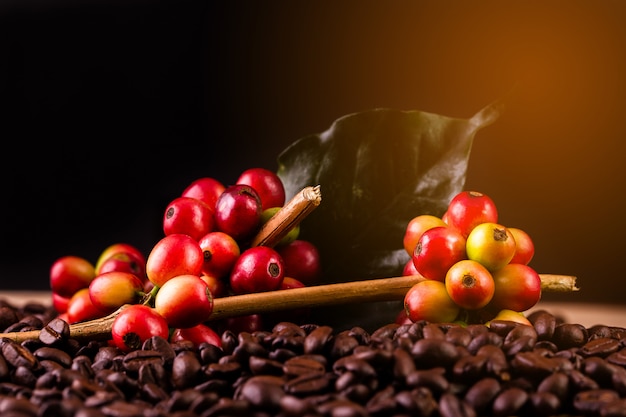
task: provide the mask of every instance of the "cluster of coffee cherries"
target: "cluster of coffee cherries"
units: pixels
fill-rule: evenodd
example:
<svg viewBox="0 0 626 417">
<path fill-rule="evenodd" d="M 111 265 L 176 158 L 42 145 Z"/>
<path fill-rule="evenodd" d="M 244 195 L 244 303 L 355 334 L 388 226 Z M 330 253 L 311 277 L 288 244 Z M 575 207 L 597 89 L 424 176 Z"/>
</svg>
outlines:
<svg viewBox="0 0 626 417">
<path fill-rule="evenodd" d="M 398 321 L 409 320 L 413 322 L 420 320 L 435 322 L 487 322 L 494 319 L 501 319 L 528 323 L 523 313 L 535 305 L 541 297 L 541 277 L 529 264 L 534 255 L 535 247 L 530 235 L 521 229 L 498 224 L 498 210 L 493 200 L 484 193 L 473 191 L 462 191 L 452 198 L 445 213 L 441 217 L 425 214 L 414 217 L 408 222 L 403 240 L 404 247 L 410 257 L 403 270 L 403 275 L 418 275 L 424 279 L 415 284 L 407 293 L 404 300 L 404 310 L 398 315 Z"/>
<path fill-rule="evenodd" d="M 71 324 L 97 319 L 113 313 L 112 342 L 124 351 L 138 349 L 147 338 L 157 335 L 173 341 L 183 339 L 220 345 L 220 333 L 225 329 L 255 331 L 263 328 L 266 317 L 256 314 L 208 323 L 217 297 L 296 288 L 317 283 L 321 269 L 319 252 L 313 243 L 299 238 L 299 225 L 293 226 L 274 246 L 252 245 L 253 240 L 263 227 L 285 204 L 284 184 L 275 172 L 262 168 L 251 168 L 242 172 L 234 185 L 227 186 L 213 177 L 202 177 L 193 181 L 165 207 L 162 225 L 164 235 L 146 256 L 134 246 L 126 242 L 115 243 L 104 249 L 94 264 L 81 256 L 67 255 L 56 260 L 49 271 L 53 306 L 62 318 Z"/>
</svg>

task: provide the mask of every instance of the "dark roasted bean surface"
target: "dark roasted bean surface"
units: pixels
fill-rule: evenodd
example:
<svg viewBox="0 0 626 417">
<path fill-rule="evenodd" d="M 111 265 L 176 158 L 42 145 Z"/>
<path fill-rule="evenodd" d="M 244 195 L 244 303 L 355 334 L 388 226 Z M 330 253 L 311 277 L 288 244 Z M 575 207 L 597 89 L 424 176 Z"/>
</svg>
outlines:
<svg viewBox="0 0 626 417">
<path fill-rule="evenodd" d="M 183 342 L 172 343 L 157 337 L 147 340 L 140 350 L 124 353 L 105 342 L 92 341 L 82 344 L 68 338 L 68 329 L 48 307 L 32 304 L 19 309 L 4 301 L 0 306 L 0 332 L 41 329 L 41 338 L 19 344 L 7 338 L 0 340 L 0 415 L 30 417 L 116 417 L 307 416 L 311 417 L 358 416 L 496 416 L 529 415 L 538 417 L 560 415 L 591 416 L 626 416 L 626 329 L 599 325 L 589 328 L 573 323 L 566 323 L 546 311 L 537 311 L 529 316 L 532 326 L 496 321 L 491 326 L 427 323 L 389 324 L 370 333 L 359 327 L 338 332 L 325 325 L 280 322 L 272 329 L 250 333 L 223 332 L 221 347 Z"/>
</svg>

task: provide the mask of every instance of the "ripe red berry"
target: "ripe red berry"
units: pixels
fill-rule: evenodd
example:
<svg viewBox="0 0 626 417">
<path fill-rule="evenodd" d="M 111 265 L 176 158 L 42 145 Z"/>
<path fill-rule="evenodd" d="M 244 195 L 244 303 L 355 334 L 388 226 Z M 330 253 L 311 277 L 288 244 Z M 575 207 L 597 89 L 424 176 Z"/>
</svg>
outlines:
<svg viewBox="0 0 626 417">
<path fill-rule="evenodd" d="M 213 298 L 206 282 L 198 276 L 194 275 L 180 275 L 170 279 L 161 286 L 154 299 L 154 307 L 157 312 L 166 319 L 169 326 L 175 328 L 190 328 L 207 320 L 213 311 Z"/>
<path fill-rule="evenodd" d="M 202 236 L 198 242 L 203 252 L 204 262 L 203 261 L 202 273 L 210 276 L 214 276 L 220 278 L 228 276 L 240 254 L 240 249 L 239 245 L 234 238 L 226 233 L 218 231 L 214 231 Z"/>
<path fill-rule="evenodd" d="M 215 214 L 215 226 L 216 230 L 221 231 L 231 236 L 238 242 L 242 242 L 252 237 L 258 230 L 260 226 L 262 209 L 261 208 L 261 201 L 258 194 L 252 187 L 242 184 L 237 184 L 232 186 L 227 187 L 225 191 L 221 194 L 216 203 Z"/>
<path fill-rule="evenodd" d="M 99 275 L 90 283 L 89 290 L 90 299 L 95 306 L 99 309 L 106 312 L 111 312 L 125 304 L 133 304 L 139 302 L 143 294 L 143 290 L 144 282 L 134 274 L 128 272 L 118 271 L 110 271 Z"/>
<path fill-rule="evenodd" d="M 169 339 L 169 328 L 166 320 L 151 307 L 141 304 L 134 304 L 128 306 L 120 311 L 115 318 L 111 326 L 112 340 L 115 346 L 124 352 L 128 352 L 132 350 L 140 349 L 144 341 L 154 336 L 158 336 Z"/>
<path fill-rule="evenodd" d="M 278 290 L 282 283 L 284 276 L 284 265 L 283 260 L 276 250 L 272 248 L 264 246 L 259 246 L 246 249 L 237 260 L 230 275 L 230 286 L 234 293 L 239 294 L 260 292 Z"/>
<path fill-rule="evenodd" d="M 181 195 L 183 197 L 188 197 L 195 198 L 204 202 L 214 211 L 216 202 L 220 195 L 225 190 L 225 186 L 219 181 L 210 177 L 203 177 L 195 180 L 184 189 Z"/>
<path fill-rule="evenodd" d="M 451 322 L 455 320 L 460 311 L 460 307 L 451 299 L 447 291 L 443 282 L 434 280 L 425 280 L 417 283 L 410 288 L 407 292 L 404 299 L 404 306 L 407 317 L 414 322 L 421 320 L 425 320 L 433 322 Z"/>
<path fill-rule="evenodd" d="M 321 272 L 321 263 L 320 254 L 316 246 L 309 241 L 298 239 L 290 243 L 276 248 L 284 263 L 285 275 L 296 279 L 307 285 L 312 285 L 318 282 Z"/>
<path fill-rule="evenodd" d="M 484 266 L 477 262 L 472 260 L 462 260 L 453 265 L 448 271 L 445 278 L 445 287 L 451 299 L 463 309 L 472 310 L 477 310 L 487 305 L 491 300 L 494 294 L 495 288 L 494 280 L 491 274 Z"/>
<path fill-rule="evenodd" d="M 190 274 L 200 276 L 204 258 L 203 252 L 197 241 L 185 234 L 173 234 L 164 237 L 158 242 L 155 245 L 148 256 L 146 264 L 146 271 L 149 281 L 156 286 L 160 287 L 167 281 L 173 277 L 179 275 Z"/>
<path fill-rule="evenodd" d="M 163 218 L 163 230 L 165 235 L 175 234 L 177 233 L 186 234 L 197 240 L 206 234 L 212 231 L 214 227 L 214 220 L 213 211 L 207 204 L 200 200 L 189 197 L 178 197 L 171 201 L 166 207 Z"/>
<path fill-rule="evenodd" d="M 278 175 L 274 172 L 264 168 L 249 168 L 241 173 L 235 184 L 243 184 L 248 185 L 254 189 L 258 194 L 261 200 L 262 210 L 274 207 L 282 207 L 285 202 L 285 190 L 282 181 Z"/>
<path fill-rule="evenodd" d="M 458 229 L 463 237 L 467 238 L 472 229 L 479 224 L 489 222 L 496 223 L 498 220 L 498 215 L 497 208 L 493 200 L 485 194 L 474 191 L 462 191 L 452 198 L 448 206 L 446 213 L 446 222 L 449 226 Z"/>
<path fill-rule="evenodd" d="M 49 280 L 52 292 L 66 298 L 72 297 L 79 289 L 87 288 L 95 276 L 95 268 L 89 261 L 81 257 L 69 255 L 58 259 L 51 265 Z"/>
<path fill-rule="evenodd" d="M 514 237 L 516 244 L 516 248 L 515 253 L 513 257 L 510 262 L 511 263 L 529 264 L 532 259 L 534 255 L 535 249 L 533 241 L 527 232 L 521 229 L 517 228 L 509 227 L 508 229 Z"/>
<path fill-rule="evenodd" d="M 415 269 L 423 276 L 429 279 L 443 282 L 447 272 L 452 265 L 461 260 L 466 258 L 465 247 L 466 240 L 457 230 L 447 226 L 443 227 L 439 226 L 427 230 L 423 233 L 417 244 L 412 258 L 414 263 Z"/>
</svg>

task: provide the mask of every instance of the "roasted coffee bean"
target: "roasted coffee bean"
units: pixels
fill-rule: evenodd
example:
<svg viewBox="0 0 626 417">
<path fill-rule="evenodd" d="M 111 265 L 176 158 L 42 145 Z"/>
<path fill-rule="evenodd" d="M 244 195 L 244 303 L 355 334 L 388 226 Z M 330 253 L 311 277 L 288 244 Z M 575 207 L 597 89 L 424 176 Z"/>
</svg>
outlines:
<svg viewBox="0 0 626 417">
<path fill-rule="evenodd" d="M 308 356 L 296 356 L 286 361 L 282 366 L 283 373 L 289 378 L 300 376 L 300 375 L 314 373 L 321 374 L 325 373 L 326 369 L 324 364 Z"/>
<path fill-rule="evenodd" d="M 613 385 L 612 377 L 615 372 L 618 372 L 618 366 L 609 363 L 601 357 L 588 357 L 582 361 L 580 369 L 585 375 L 591 378 L 598 383 L 600 387 L 609 388 Z"/>
<path fill-rule="evenodd" d="M 121 365 L 125 371 L 135 372 L 138 371 L 141 366 L 148 362 L 152 362 L 160 364 L 164 364 L 164 359 L 160 351 L 152 350 L 148 350 L 138 349 L 130 352 L 122 357 Z"/>
<path fill-rule="evenodd" d="M 582 346 L 579 350 L 579 354 L 585 357 L 597 356 L 600 357 L 606 357 L 613 353 L 617 352 L 620 348 L 620 344 L 618 340 L 608 337 L 598 337 L 590 340 Z"/>
<path fill-rule="evenodd" d="M 503 337 L 495 333 L 488 331 L 483 331 L 476 335 L 472 339 L 468 345 L 467 348 L 470 353 L 475 354 L 482 346 L 487 345 L 493 345 L 499 347 L 501 347 L 503 343 Z"/>
<path fill-rule="evenodd" d="M 286 416 L 299 416 L 312 415 L 314 410 L 313 405 L 305 399 L 299 397 L 294 395 L 286 394 L 280 398 L 279 404 L 282 411 Z"/>
<path fill-rule="evenodd" d="M 8 306 L 0 306 L 0 329 L 2 332 L 6 332 L 6 329 L 10 326 L 19 321 L 19 316 L 17 310 Z"/>
<path fill-rule="evenodd" d="M 462 383 L 470 383 L 475 381 L 480 378 L 488 376 L 486 369 L 486 364 L 489 358 L 485 355 L 466 355 L 459 358 L 452 367 L 452 374 L 454 381 Z"/>
<path fill-rule="evenodd" d="M 565 372 L 560 371 L 551 374 L 546 377 L 538 384 L 537 388 L 537 392 L 548 392 L 553 394 L 563 403 L 567 400 L 570 389 L 570 380 Z"/>
<path fill-rule="evenodd" d="M 415 370 L 409 373 L 406 378 L 406 385 L 411 388 L 420 387 L 427 387 L 434 395 L 439 395 L 448 390 L 450 384 L 445 375 L 445 369 L 440 367 L 433 368 L 420 370 Z"/>
<path fill-rule="evenodd" d="M 391 386 L 387 386 L 374 394 L 370 400 L 366 404 L 365 411 L 370 415 L 393 415 L 397 411 L 397 407 L 394 388 Z"/>
<path fill-rule="evenodd" d="M 369 363 L 356 357 L 351 355 L 352 356 L 345 356 L 335 361 L 332 368 L 335 373 L 339 375 L 345 372 L 351 372 L 358 376 L 362 380 L 376 379 L 377 376 L 376 371 Z"/>
<path fill-rule="evenodd" d="M 331 387 L 334 379 L 326 373 L 322 374 L 316 373 L 310 373 L 308 374 L 304 374 L 289 380 L 284 384 L 284 390 L 286 393 L 298 396 L 307 396 L 319 394 L 327 392 Z"/>
<path fill-rule="evenodd" d="M 430 339 L 445 339 L 445 333 L 439 324 L 435 323 L 428 323 L 422 328 L 422 332 L 423 338 Z"/>
<path fill-rule="evenodd" d="M 489 322 L 489 330 L 492 332 L 497 334 L 503 338 L 507 336 L 510 331 L 517 327 L 521 326 L 521 324 L 508 320 L 502 320 L 494 319 Z"/>
<path fill-rule="evenodd" d="M 220 343 L 223 350 L 226 355 L 229 355 L 233 353 L 234 349 L 238 344 L 238 336 L 233 331 L 226 329 L 221 335 L 221 339 Z"/>
<path fill-rule="evenodd" d="M 39 336 L 39 340 L 43 343 L 47 345 L 54 345 L 63 342 L 69 338 L 70 334 L 70 329 L 69 325 L 66 321 L 58 318 L 53 319 L 41 329 Z"/>
<path fill-rule="evenodd" d="M 88 356 L 84 355 L 78 355 L 74 357 L 70 365 L 70 369 L 78 372 L 84 376 L 84 377 L 91 378 L 95 375 L 95 373 L 92 367 L 93 365 L 92 360 Z"/>
<path fill-rule="evenodd" d="M 445 335 L 445 340 L 458 346 L 462 346 L 467 347 L 471 341 L 472 337 L 469 331 L 465 327 L 459 326 L 449 327 Z"/>
<path fill-rule="evenodd" d="M 329 353 L 331 358 L 336 359 L 349 355 L 359 344 L 358 339 L 351 335 L 348 331 L 345 331 L 336 335 L 331 342 L 330 353 Z"/>
<path fill-rule="evenodd" d="M 353 337 L 358 340 L 359 345 L 367 345 L 369 344 L 371 339 L 370 335 L 366 330 L 359 326 L 351 328 L 348 332 L 348 335 Z"/>
<path fill-rule="evenodd" d="M 626 348 L 619 348 L 621 349 L 607 356 L 607 361 L 616 365 L 622 366 L 626 366 Z"/>
<path fill-rule="evenodd" d="M 172 365 L 172 384 L 175 389 L 182 389 L 194 386 L 199 380 L 202 368 L 200 361 L 196 353 L 189 351 L 181 351 L 174 359 Z"/>
<path fill-rule="evenodd" d="M 213 363 L 206 367 L 204 371 L 207 378 L 214 379 L 222 379 L 228 381 L 233 382 L 241 375 L 242 371 L 242 367 L 240 363 L 236 362 L 231 362 L 227 363 Z"/>
<path fill-rule="evenodd" d="M 39 363 L 36 357 L 26 348 L 10 339 L 4 338 L 1 342 L 1 351 L 2 355 L 6 361 L 8 363 L 14 367 L 22 366 L 28 369 L 35 370 L 39 368 Z"/>
<path fill-rule="evenodd" d="M 208 343 L 202 343 L 198 346 L 198 350 L 200 355 L 200 359 L 203 364 L 208 364 L 217 362 L 222 357 L 224 353 L 222 349 L 214 344 Z"/>
<path fill-rule="evenodd" d="M 439 414 L 443 417 L 474 417 L 477 415 L 475 410 L 474 410 L 463 400 L 456 396 L 451 393 L 447 392 L 447 393 L 442 394 L 439 400 Z"/>
<path fill-rule="evenodd" d="M 3 355 L 0 355 L 0 381 L 6 379 L 8 376 L 10 371 L 9 369 L 9 365 L 5 359 Z"/>
<path fill-rule="evenodd" d="M 142 350 L 147 351 L 151 351 L 158 352 L 162 359 L 164 364 L 171 364 L 175 357 L 176 353 L 172 345 L 169 341 L 159 336 L 154 336 L 145 340 L 142 346 Z"/>
<path fill-rule="evenodd" d="M 372 332 L 371 339 L 375 340 L 380 341 L 384 339 L 393 339 L 394 336 L 400 325 L 396 323 L 391 323 L 380 327 Z"/>
<path fill-rule="evenodd" d="M 492 408 L 492 412 L 494 416 L 511 416 L 516 415 L 528 399 L 528 393 L 523 389 L 516 387 L 511 387 L 503 390 L 498 394 L 493 401 Z"/>
<path fill-rule="evenodd" d="M 451 343 L 444 340 L 430 339 L 423 339 L 416 341 L 411 350 L 411 353 L 418 367 L 438 367 L 440 366 L 446 368 L 452 366 L 456 360 L 460 357 L 459 351 L 457 350 L 456 346 Z"/>
<path fill-rule="evenodd" d="M 352 355 L 357 358 L 364 360 L 377 369 L 384 368 L 388 369 L 393 366 L 394 359 L 394 355 L 393 351 L 362 345 L 358 345 L 353 351 Z"/>
<path fill-rule="evenodd" d="M 506 355 L 498 345 L 486 344 L 479 348 L 475 355 L 486 357 L 485 370 L 487 375 L 496 377 L 500 379 L 507 379 L 510 365 Z"/>
<path fill-rule="evenodd" d="M 372 389 L 364 384 L 360 383 L 354 383 L 347 386 L 342 390 L 338 390 L 340 396 L 352 401 L 362 404 L 369 400 L 372 396 Z M 344 374 L 336 380 L 336 388 L 337 386 L 337 381 L 342 378 Z"/>
<path fill-rule="evenodd" d="M 572 348 L 577 348 L 583 346 L 587 341 L 588 336 L 586 328 L 580 324 L 572 323 L 562 323 L 556 326 L 552 340 L 558 347 L 561 350 Z"/>
<path fill-rule="evenodd" d="M 33 417 L 37 415 L 37 407 L 33 404 L 26 398 L 22 398 L 0 397 L 0 412 L 3 416 L 11 414 L 11 413 L 15 416 L 33 416 Z"/>
<path fill-rule="evenodd" d="M 281 362 L 267 358 L 265 358 L 254 356 L 250 356 L 248 363 L 248 367 L 253 375 L 260 375 L 264 374 L 269 375 L 282 375 L 283 371 L 283 365 Z"/>
<path fill-rule="evenodd" d="M 468 404 L 480 415 L 485 415 L 490 408 L 496 396 L 501 391 L 501 385 L 498 379 L 492 377 L 488 377 L 479 380 L 472 385 L 466 392 L 464 396 L 464 401 Z"/>
<path fill-rule="evenodd" d="M 543 379 L 548 375 L 555 372 L 564 370 L 568 362 L 560 360 L 556 357 L 546 357 L 533 351 L 529 352 L 519 352 L 511 361 L 511 368 L 516 372 L 527 377 L 535 379 Z"/>
<path fill-rule="evenodd" d="M 326 353 L 327 345 L 333 336 L 333 329 L 329 326 L 319 326 L 310 332 L 305 338 L 303 345 L 304 353 L 308 354 L 312 354 L 317 353 L 322 354 Z"/>
<path fill-rule="evenodd" d="M 406 412 L 410 415 L 429 416 L 434 415 L 438 407 L 437 400 L 429 389 L 422 387 L 418 387 L 408 392 L 404 391 L 398 392 L 395 397 L 400 413 Z"/>
<path fill-rule="evenodd" d="M 573 399 L 573 406 L 576 411 L 588 415 L 600 415 L 601 409 L 607 405 L 616 401 L 621 397 L 614 391 L 606 389 L 589 389 L 576 393 Z"/>
<path fill-rule="evenodd" d="M 394 363 L 393 364 L 393 374 L 396 380 L 406 383 L 407 376 L 417 369 L 416 368 L 413 358 L 411 354 L 405 350 L 401 348 L 396 348 L 393 352 Z"/>
<path fill-rule="evenodd" d="M 528 399 L 526 404 L 528 412 L 533 415 L 543 417 L 553 416 L 557 414 L 559 409 L 561 409 L 561 402 L 557 396 L 550 392 L 530 392 L 528 395 Z"/>
<path fill-rule="evenodd" d="M 353 417 L 368 417 L 368 411 L 361 405 L 345 399 L 337 399 L 335 400 L 329 401 L 322 404 L 318 407 L 318 411 L 323 415 Z"/>
<path fill-rule="evenodd" d="M 34 351 L 34 355 L 39 361 L 46 360 L 51 360 L 60 364 L 65 367 L 70 367 L 72 364 L 72 358 L 69 354 L 64 351 L 57 348 L 50 347 L 44 346 Z"/>
<path fill-rule="evenodd" d="M 595 390 L 600 388 L 600 385 L 594 380 L 591 377 L 587 376 L 580 371 L 576 369 L 569 371 L 568 375 L 570 384 L 576 391 Z"/>
<path fill-rule="evenodd" d="M 253 376 L 246 380 L 238 389 L 235 393 L 235 400 L 244 400 L 257 409 L 267 411 L 274 412 L 280 409 L 280 400 L 285 394 L 283 387 L 283 378 L 269 375 L 263 375 L 261 376 Z"/>
</svg>

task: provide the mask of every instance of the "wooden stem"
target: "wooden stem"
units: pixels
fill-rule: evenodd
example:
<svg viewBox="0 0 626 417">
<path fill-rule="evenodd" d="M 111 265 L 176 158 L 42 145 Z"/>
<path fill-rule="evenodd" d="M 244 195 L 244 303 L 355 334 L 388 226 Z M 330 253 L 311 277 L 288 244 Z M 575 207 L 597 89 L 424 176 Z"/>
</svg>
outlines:
<svg viewBox="0 0 626 417">
<path fill-rule="evenodd" d="M 251 244 L 251 246 L 267 246 L 272 247 L 276 245 L 292 228 L 296 226 L 318 206 L 321 202 L 321 190 L 319 185 L 314 187 L 310 186 L 303 189 L 288 202 L 263 225 Z"/>
<path fill-rule="evenodd" d="M 209 321 L 252 314 L 287 310 L 299 308 L 307 308 L 337 305 L 383 301 L 399 301 L 403 299 L 407 291 L 414 285 L 425 278 L 418 276 L 402 276 L 398 277 L 385 278 L 314 286 L 215 298 L 213 311 Z M 85 322 L 70 325 L 70 337 L 77 339 L 92 339 L 105 340 L 111 337 L 111 326 L 116 316 L 126 305 L 115 312 L 105 317 Z M 543 291 L 577 291 L 576 282 L 576 277 L 564 275 L 540 274 Z M 0 333 L 0 338 L 8 338 L 18 342 L 39 338 L 39 330 L 22 332 Z"/>
</svg>

